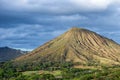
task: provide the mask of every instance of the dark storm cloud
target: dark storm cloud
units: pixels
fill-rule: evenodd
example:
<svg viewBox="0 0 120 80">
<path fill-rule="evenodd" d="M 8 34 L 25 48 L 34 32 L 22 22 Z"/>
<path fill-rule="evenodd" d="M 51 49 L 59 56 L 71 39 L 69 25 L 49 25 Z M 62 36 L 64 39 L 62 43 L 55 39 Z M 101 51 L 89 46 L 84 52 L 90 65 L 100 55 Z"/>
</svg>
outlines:
<svg viewBox="0 0 120 80">
<path fill-rule="evenodd" d="M 100 34 L 115 40 L 116 40 L 118 43 L 120 39 L 118 34 L 120 29 L 120 22 L 119 24 L 120 18 L 120 5 L 119 7 L 120 1 L 118 0 L 65 0 L 59 0 L 61 1 L 55 0 L 51 0 L 53 1 L 47 0 L 0 0 L 0 46 L 9 46 L 17 48 L 21 48 L 32 49 L 50 40 L 63 33 L 71 27 L 73 26 L 77 26 L 89 29 L 94 31 Z"/>
<path fill-rule="evenodd" d="M 5 46 L 3 45 L 8 46 L 19 48 L 25 48 L 23 47 L 30 49 L 32 49 L 39 46 L 40 45 L 41 45 L 51 39 L 57 36 L 58 35 L 59 35 L 65 31 L 63 30 L 57 30 L 57 31 L 50 28 L 44 28 L 44 26 L 40 25 L 27 25 L 24 24 L 20 25 L 18 27 L 8 28 L 0 28 L 0 33 L 1 37 L 0 38 L 1 42 L 0 46 Z"/>
</svg>

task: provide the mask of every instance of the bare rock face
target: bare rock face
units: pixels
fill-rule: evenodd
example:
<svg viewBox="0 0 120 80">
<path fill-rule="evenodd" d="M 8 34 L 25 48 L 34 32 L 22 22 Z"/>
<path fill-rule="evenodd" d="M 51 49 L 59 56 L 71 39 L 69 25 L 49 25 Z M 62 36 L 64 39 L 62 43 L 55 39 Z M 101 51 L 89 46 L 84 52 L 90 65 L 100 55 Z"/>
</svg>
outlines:
<svg viewBox="0 0 120 80">
<path fill-rule="evenodd" d="M 22 56 L 14 60 L 17 62 L 24 62 L 28 63 L 46 61 L 73 61 L 73 63 L 77 63 L 86 64 L 90 63 L 93 64 L 97 64 L 102 65 L 100 64 L 109 65 L 119 65 L 120 63 L 120 45 L 115 42 L 114 41 L 104 37 L 94 32 L 90 31 L 86 29 L 78 28 L 74 27 L 63 34 L 52 40 L 48 42 L 34 50 L 30 53 Z"/>
</svg>

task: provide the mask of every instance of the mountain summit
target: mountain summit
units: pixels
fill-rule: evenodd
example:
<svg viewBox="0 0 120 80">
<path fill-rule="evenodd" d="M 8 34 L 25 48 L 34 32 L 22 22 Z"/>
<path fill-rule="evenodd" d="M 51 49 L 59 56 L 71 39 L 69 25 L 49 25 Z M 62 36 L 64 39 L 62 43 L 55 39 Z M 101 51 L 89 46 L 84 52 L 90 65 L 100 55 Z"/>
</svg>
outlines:
<svg viewBox="0 0 120 80">
<path fill-rule="evenodd" d="M 88 64 L 106 65 L 119 65 L 120 63 L 120 45 L 115 42 L 112 40 L 104 37 L 96 33 L 86 29 L 73 27 L 73 28 L 69 30 L 63 34 L 56 38 L 48 42 L 34 50 L 30 53 L 22 56 L 16 59 L 15 60 L 15 61 L 20 62 L 32 63 L 36 62 L 49 61 L 55 61 L 55 62 L 59 61 L 63 62 L 68 61 L 72 61 L 73 63 Z"/>
</svg>

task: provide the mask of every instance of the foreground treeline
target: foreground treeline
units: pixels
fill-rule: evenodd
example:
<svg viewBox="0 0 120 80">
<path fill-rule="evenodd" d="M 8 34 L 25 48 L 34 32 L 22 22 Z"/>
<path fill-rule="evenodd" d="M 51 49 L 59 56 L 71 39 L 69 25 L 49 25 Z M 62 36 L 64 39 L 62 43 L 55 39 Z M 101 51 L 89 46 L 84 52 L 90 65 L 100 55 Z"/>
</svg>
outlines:
<svg viewBox="0 0 120 80">
<path fill-rule="evenodd" d="M 7 62 L 5 63 L 1 63 L 0 66 L 0 80 L 120 80 L 120 66 L 108 67 L 103 67 L 100 69 L 81 69 L 73 68 L 73 64 L 70 62 L 61 63 L 57 62 L 56 63 L 50 62 L 46 62 L 34 65 L 32 64 L 28 64 L 20 66 L 14 65 L 13 66 L 12 62 Z M 29 73 L 31 71 L 35 71 L 44 72 L 44 73 L 36 73 L 38 72 L 30 74 Z M 23 74 L 27 72 L 28 71 L 28 74 Z M 55 73 L 51 73 L 54 71 L 56 71 Z M 45 71 L 47 72 L 46 74 Z M 59 75 L 58 73 L 59 71 Z"/>
</svg>

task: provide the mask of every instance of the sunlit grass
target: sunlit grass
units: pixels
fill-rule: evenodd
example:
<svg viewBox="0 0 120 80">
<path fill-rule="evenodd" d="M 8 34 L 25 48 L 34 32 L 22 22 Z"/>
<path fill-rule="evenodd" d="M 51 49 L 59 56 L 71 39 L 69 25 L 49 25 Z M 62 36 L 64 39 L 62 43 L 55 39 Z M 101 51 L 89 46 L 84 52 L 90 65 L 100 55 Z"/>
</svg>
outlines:
<svg viewBox="0 0 120 80">
<path fill-rule="evenodd" d="M 55 76 L 61 76 L 61 71 L 60 70 L 50 71 L 40 70 L 38 71 L 26 71 L 21 73 L 24 75 L 30 75 L 28 76 L 35 74 L 51 74 Z"/>
</svg>

